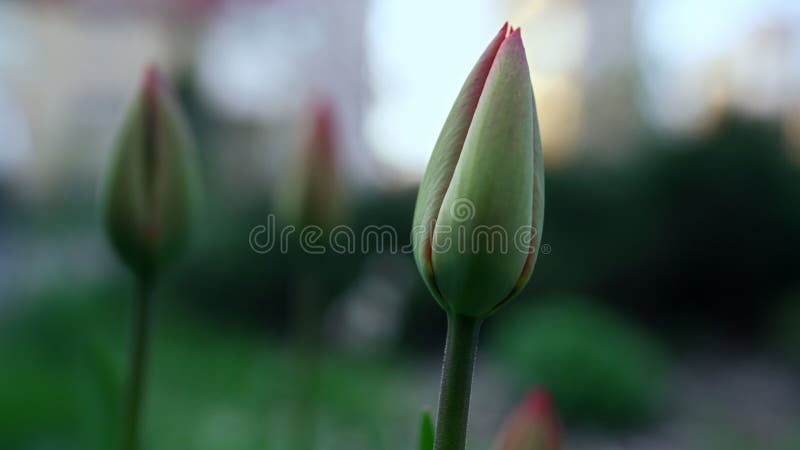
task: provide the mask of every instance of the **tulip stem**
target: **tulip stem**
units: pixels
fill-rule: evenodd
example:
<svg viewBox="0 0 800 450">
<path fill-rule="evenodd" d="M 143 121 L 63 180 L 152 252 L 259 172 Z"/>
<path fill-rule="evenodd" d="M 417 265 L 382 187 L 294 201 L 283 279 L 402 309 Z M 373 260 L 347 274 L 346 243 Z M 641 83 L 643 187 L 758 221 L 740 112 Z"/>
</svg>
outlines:
<svg viewBox="0 0 800 450">
<path fill-rule="evenodd" d="M 296 351 L 296 371 L 294 380 L 296 384 L 296 402 L 292 418 L 293 450 L 313 450 L 316 446 L 317 410 L 319 400 L 320 368 L 321 349 L 322 305 L 316 277 L 318 274 L 316 260 L 305 260 L 305 269 L 299 266 L 295 272 L 297 276 L 293 315 Z"/>
<path fill-rule="evenodd" d="M 140 279 L 137 288 L 137 295 L 134 301 L 133 313 L 131 319 L 129 362 L 129 368 L 123 414 L 122 433 L 122 450 L 138 450 L 140 446 L 140 429 L 142 402 L 143 398 L 148 349 L 148 339 L 150 330 L 151 302 L 151 285 L 146 279 Z"/>
<path fill-rule="evenodd" d="M 448 328 L 444 354 L 437 421 L 434 450 L 465 450 L 470 397 L 474 365 L 476 357 L 479 332 L 482 319 L 473 318 L 448 311 Z"/>
</svg>

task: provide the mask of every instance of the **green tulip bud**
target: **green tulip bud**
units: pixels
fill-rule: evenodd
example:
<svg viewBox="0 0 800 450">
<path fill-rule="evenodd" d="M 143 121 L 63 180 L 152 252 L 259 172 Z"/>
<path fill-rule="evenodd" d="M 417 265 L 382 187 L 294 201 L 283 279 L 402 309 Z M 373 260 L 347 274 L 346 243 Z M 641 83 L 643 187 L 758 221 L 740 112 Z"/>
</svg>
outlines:
<svg viewBox="0 0 800 450">
<path fill-rule="evenodd" d="M 293 155 L 279 186 L 276 204 L 279 215 L 284 222 L 298 226 L 316 226 L 329 228 L 345 218 L 344 192 L 342 178 L 337 166 L 341 151 L 336 128 L 337 124 L 333 103 L 318 101 L 312 105 L 308 126 L 308 133 L 302 144 Z"/>
<path fill-rule="evenodd" d="M 192 143 L 184 118 L 165 81 L 155 67 L 150 67 L 146 72 L 142 86 L 117 136 L 113 158 L 103 190 L 103 212 L 106 228 L 113 246 L 124 263 L 142 279 L 149 279 L 165 263 L 175 256 L 187 238 L 195 205 L 194 178 L 195 174 L 191 159 Z"/>
<path fill-rule="evenodd" d="M 513 297 L 526 285 L 534 266 L 541 237 L 544 207 L 544 170 L 541 143 L 529 69 L 519 29 L 509 28 L 507 23 L 489 45 L 467 78 L 444 124 L 421 183 L 414 218 L 414 251 L 416 263 L 430 291 L 446 311 L 477 318 L 488 316 Z"/>
</svg>

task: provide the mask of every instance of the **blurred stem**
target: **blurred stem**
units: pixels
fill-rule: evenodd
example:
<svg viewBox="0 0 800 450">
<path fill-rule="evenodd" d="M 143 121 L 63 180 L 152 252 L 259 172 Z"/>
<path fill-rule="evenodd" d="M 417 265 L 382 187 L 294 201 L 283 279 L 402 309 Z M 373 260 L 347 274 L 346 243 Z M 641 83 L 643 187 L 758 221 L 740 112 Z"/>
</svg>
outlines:
<svg viewBox="0 0 800 450">
<path fill-rule="evenodd" d="M 122 429 L 122 450 L 140 450 L 140 433 L 141 413 L 148 353 L 148 345 L 150 328 L 151 304 L 152 291 L 150 281 L 141 278 L 138 283 L 131 322 L 129 360 L 129 369 L 125 394 Z"/>
<path fill-rule="evenodd" d="M 465 448 L 471 388 L 474 364 L 477 352 L 477 346 L 481 320 L 474 318 L 448 312 L 448 325 L 442 372 L 437 423 L 435 433 L 435 450 L 464 450 Z"/>
<path fill-rule="evenodd" d="M 312 450 L 315 446 L 315 436 L 318 395 L 322 316 L 319 290 L 316 281 L 317 273 L 313 270 L 318 266 L 312 261 L 304 261 L 308 263 L 297 268 L 295 279 L 297 284 L 295 292 L 293 316 L 293 328 L 296 351 L 296 379 L 297 395 L 292 426 L 293 438 L 293 450 Z"/>
</svg>

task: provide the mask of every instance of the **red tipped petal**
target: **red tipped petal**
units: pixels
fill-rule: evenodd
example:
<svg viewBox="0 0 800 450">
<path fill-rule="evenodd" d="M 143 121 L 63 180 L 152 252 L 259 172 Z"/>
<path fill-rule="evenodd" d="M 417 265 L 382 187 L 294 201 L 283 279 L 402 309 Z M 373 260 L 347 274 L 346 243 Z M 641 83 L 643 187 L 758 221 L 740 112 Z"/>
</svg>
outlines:
<svg viewBox="0 0 800 450">
<path fill-rule="evenodd" d="M 469 87 L 476 90 L 478 95 L 475 96 L 474 101 L 469 105 L 471 110 L 471 117 L 477 105 L 480 93 L 483 89 L 493 63 L 500 48 L 509 35 L 510 28 L 507 21 L 501 28 L 482 55 L 476 65 L 472 74 L 473 76 Z"/>
<path fill-rule="evenodd" d="M 520 59 L 525 61 L 527 66 L 527 60 L 525 55 L 525 51 L 521 37 L 521 32 L 520 28 L 513 29 L 512 28 L 506 39 L 505 38 L 497 52 L 497 55 L 507 52 Z"/>
</svg>

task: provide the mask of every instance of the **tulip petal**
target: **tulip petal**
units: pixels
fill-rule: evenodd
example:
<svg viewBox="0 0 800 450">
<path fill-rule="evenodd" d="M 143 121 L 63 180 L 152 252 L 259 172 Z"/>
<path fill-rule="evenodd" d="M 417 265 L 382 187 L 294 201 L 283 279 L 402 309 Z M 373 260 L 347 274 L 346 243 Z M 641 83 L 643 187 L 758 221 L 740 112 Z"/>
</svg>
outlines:
<svg viewBox="0 0 800 450">
<path fill-rule="evenodd" d="M 421 184 L 415 210 L 413 243 L 416 262 L 425 283 L 443 307 L 445 306 L 436 286 L 431 265 L 431 245 L 433 228 L 460 155 L 492 65 L 499 49 L 508 34 L 508 25 L 506 22 L 491 42 L 468 76 L 447 118 L 433 151 Z"/>
<path fill-rule="evenodd" d="M 504 40 L 498 51 L 488 76 L 453 175 L 436 219 L 437 227 L 450 227 L 452 240 L 461 239 L 459 233 L 463 230 L 465 248 L 448 251 L 436 251 L 447 245 L 437 242 L 438 234 L 433 235 L 432 264 L 440 294 L 450 303 L 458 301 L 458 313 L 479 317 L 487 315 L 516 287 L 529 253 L 517 251 L 512 240 L 518 230 L 533 224 L 534 186 L 534 148 L 534 122 L 533 101 L 529 70 L 518 28 Z M 458 217 L 457 205 L 466 203 L 473 208 L 470 218 Z M 495 235 L 495 230 L 505 234 L 505 250 Z M 481 233 L 485 240 L 479 241 Z"/>
<path fill-rule="evenodd" d="M 544 161 L 535 100 L 535 96 L 531 87 L 531 95 L 533 103 L 534 128 L 533 161 L 534 175 L 533 198 L 533 206 L 530 242 L 527 258 L 521 273 L 512 291 L 499 303 L 492 309 L 493 313 L 517 295 L 527 284 L 532 274 L 538 255 L 542 239 L 545 205 L 544 170 Z"/>
</svg>

